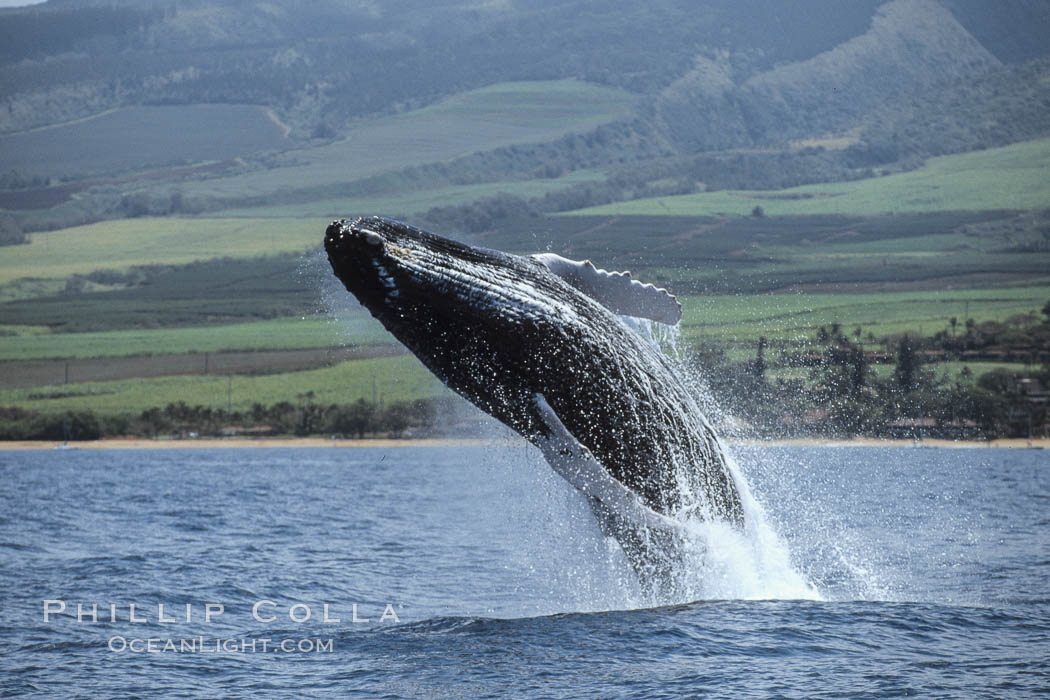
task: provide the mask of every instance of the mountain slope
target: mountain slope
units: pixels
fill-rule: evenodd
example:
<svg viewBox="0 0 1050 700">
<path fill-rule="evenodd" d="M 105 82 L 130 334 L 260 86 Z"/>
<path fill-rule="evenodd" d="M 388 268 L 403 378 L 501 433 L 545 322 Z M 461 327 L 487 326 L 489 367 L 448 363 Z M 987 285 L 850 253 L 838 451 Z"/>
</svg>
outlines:
<svg viewBox="0 0 1050 700">
<path fill-rule="evenodd" d="M 688 152 L 757 145 L 778 145 L 794 139 L 845 131 L 865 124 L 866 116 L 889 100 L 914 97 L 956 79 L 980 76 L 997 68 L 1001 63 L 966 31 L 948 10 L 933 0 L 893 0 L 878 10 L 868 31 L 810 59 L 780 66 L 740 81 L 735 80 L 731 57 L 724 53 L 698 57 L 692 70 L 662 93 L 655 112 L 669 141 L 679 150 Z"/>
</svg>

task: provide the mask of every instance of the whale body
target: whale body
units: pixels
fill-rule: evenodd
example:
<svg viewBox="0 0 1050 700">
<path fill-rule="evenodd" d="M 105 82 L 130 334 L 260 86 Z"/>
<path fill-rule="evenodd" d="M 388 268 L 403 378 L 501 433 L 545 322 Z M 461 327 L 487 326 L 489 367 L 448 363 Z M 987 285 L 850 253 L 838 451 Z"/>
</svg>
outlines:
<svg viewBox="0 0 1050 700">
<path fill-rule="evenodd" d="M 374 217 L 332 222 L 323 241 L 335 275 L 379 321 L 449 387 L 539 447 L 555 471 L 586 496 L 604 533 L 616 537 L 645 587 L 661 585 L 674 567 L 678 542 L 675 526 L 686 518 L 721 519 L 740 527 L 744 519 L 739 491 L 713 429 L 664 353 L 626 324 L 622 314 L 675 324 L 682 314 L 676 299 L 665 291 L 636 281 L 627 273 L 611 273 L 554 255 L 520 256 L 466 245 L 389 219 Z"/>
</svg>

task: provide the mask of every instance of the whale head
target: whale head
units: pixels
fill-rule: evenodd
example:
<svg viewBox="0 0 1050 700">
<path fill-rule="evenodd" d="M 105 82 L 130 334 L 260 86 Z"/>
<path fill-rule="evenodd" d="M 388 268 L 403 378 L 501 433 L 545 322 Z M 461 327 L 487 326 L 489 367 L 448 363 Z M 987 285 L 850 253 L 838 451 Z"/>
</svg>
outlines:
<svg viewBox="0 0 1050 700">
<path fill-rule="evenodd" d="M 533 259 L 466 245 L 393 220 L 379 217 L 334 221 L 326 230 L 324 245 L 334 273 L 351 293 L 402 342 L 416 351 L 415 335 L 430 341 L 443 330 L 440 324 L 448 324 L 450 333 L 478 324 L 514 334 L 514 326 L 568 316 L 572 306 L 565 298 L 566 286 Z"/>
<path fill-rule="evenodd" d="M 552 368 L 551 347 L 566 347 L 566 342 L 552 343 L 552 339 L 583 335 L 593 331 L 594 319 L 605 312 L 598 304 L 572 288 L 534 259 L 466 245 L 387 218 L 371 217 L 335 221 L 327 228 L 324 243 L 333 271 L 346 287 L 386 328 L 444 382 L 508 424 L 520 428 L 527 395 L 542 389 L 576 360 L 565 350 Z"/>
</svg>

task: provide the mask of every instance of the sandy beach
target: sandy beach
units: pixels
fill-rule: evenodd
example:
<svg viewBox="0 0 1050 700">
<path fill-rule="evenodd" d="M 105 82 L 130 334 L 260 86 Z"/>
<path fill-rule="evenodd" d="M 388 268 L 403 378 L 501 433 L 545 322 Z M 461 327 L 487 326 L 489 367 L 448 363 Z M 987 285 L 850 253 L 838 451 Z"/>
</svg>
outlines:
<svg viewBox="0 0 1050 700">
<path fill-rule="evenodd" d="M 471 438 L 381 439 L 281 438 L 216 438 L 182 439 L 108 438 L 99 440 L 63 443 L 51 441 L 20 441 L 0 442 L 0 450 L 96 449 L 205 449 L 228 448 L 279 448 L 300 447 L 323 448 L 375 448 L 523 446 L 524 440 Z M 807 438 L 776 440 L 742 440 L 732 439 L 725 441 L 732 446 L 879 447 L 963 448 L 1050 449 L 1050 438 L 1013 438 L 988 441 L 959 441 L 932 439 L 924 440 L 883 440 L 871 438 L 860 438 L 848 440 Z"/>
</svg>

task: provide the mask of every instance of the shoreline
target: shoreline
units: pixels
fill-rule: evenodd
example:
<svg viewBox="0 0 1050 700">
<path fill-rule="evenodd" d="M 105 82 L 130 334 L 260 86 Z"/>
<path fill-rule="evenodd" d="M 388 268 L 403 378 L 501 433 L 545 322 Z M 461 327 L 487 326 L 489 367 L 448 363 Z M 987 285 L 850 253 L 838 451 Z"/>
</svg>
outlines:
<svg viewBox="0 0 1050 700">
<path fill-rule="evenodd" d="M 492 447 L 523 446 L 527 443 L 522 439 L 491 438 L 334 439 L 317 438 L 212 438 L 188 439 L 108 438 L 81 442 L 41 441 L 20 441 L 0 442 L 0 451 L 72 449 L 100 450 L 107 449 L 218 449 L 261 448 L 337 448 L 348 449 L 363 448 Z M 748 439 L 728 439 L 724 441 L 731 447 L 901 447 L 969 449 L 994 448 L 1017 449 L 1050 449 L 1050 438 L 1006 438 L 989 441 L 957 441 L 942 439 L 917 440 L 864 438 L 844 439 L 793 438 L 768 440 Z"/>
</svg>

